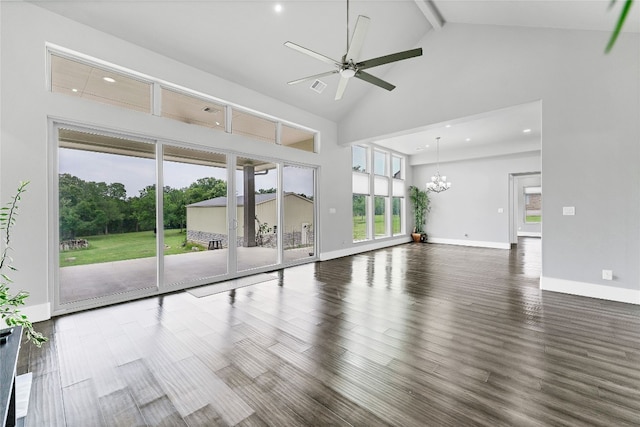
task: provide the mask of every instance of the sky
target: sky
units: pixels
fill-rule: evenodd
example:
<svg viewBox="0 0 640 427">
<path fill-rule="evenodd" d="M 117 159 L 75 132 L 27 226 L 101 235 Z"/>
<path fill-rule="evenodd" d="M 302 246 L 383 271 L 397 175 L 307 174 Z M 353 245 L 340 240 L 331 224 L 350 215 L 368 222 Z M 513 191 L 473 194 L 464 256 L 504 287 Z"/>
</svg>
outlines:
<svg viewBox="0 0 640 427">
<path fill-rule="evenodd" d="M 118 182 L 125 185 L 128 197 L 138 196 L 140 190 L 155 183 L 155 160 L 135 157 L 60 148 L 59 153 L 59 173 L 67 173 L 87 181 L 111 183 Z M 174 188 L 182 188 L 187 187 L 199 178 L 210 177 L 226 180 L 227 169 L 173 162 L 163 162 L 164 185 Z M 313 195 L 313 174 L 311 168 L 285 167 L 284 191 Z M 267 175 L 256 175 L 256 190 L 277 187 L 277 175 L 275 170 L 271 170 Z M 241 172 L 237 171 L 236 176 L 238 195 L 243 195 Z"/>
</svg>

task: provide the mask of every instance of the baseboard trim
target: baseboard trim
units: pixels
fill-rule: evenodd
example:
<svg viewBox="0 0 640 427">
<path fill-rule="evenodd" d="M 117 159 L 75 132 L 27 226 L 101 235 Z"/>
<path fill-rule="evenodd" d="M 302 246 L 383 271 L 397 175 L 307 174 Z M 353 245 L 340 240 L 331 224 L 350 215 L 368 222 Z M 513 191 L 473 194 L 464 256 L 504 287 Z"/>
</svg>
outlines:
<svg viewBox="0 0 640 427">
<path fill-rule="evenodd" d="M 518 237 L 541 237 L 541 232 L 526 232 L 518 231 L 517 234 Z"/>
<path fill-rule="evenodd" d="M 51 318 L 51 303 L 45 303 L 43 304 L 33 305 L 21 307 L 19 309 L 21 313 L 27 316 L 32 323 L 43 321 L 47 320 Z"/>
<path fill-rule="evenodd" d="M 540 289 L 545 290 L 594 298 L 640 305 L 640 290 L 636 289 L 629 289 L 603 285 L 547 277 L 541 276 L 540 281 Z"/>
<path fill-rule="evenodd" d="M 404 236 L 400 238 L 395 238 L 387 240 L 374 242 L 368 242 L 356 243 L 355 246 L 334 251 L 320 253 L 319 256 L 320 261 L 325 261 L 337 258 L 354 255 L 369 251 L 398 245 L 410 242 L 412 240 L 410 236 Z"/>
<path fill-rule="evenodd" d="M 429 237 L 428 240 L 429 243 L 445 244 L 454 245 L 476 247 L 488 248 L 501 249 L 511 249 L 511 244 L 507 242 L 503 243 L 503 242 L 477 241 L 466 240 L 462 240 L 439 238 L 433 238 Z"/>
</svg>

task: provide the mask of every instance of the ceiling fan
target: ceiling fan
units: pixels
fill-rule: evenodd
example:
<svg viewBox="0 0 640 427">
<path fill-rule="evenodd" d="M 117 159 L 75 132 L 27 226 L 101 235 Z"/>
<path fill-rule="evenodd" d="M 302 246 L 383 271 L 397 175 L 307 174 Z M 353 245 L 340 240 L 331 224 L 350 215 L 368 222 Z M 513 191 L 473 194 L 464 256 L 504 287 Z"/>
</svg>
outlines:
<svg viewBox="0 0 640 427">
<path fill-rule="evenodd" d="M 351 40 L 349 42 L 349 0 L 347 0 L 347 50 L 341 61 L 338 61 L 291 42 L 287 41 L 284 45 L 297 51 L 334 66 L 334 70 L 287 82 L 291 85 L 339 73 L 341 77 L 334 100 L 341 100 L 350 78 L 355 77 L 390 91 L 394 90 L 395 86 L 362 70 L 422 55 L 422 47 L 358 62 L 359 57 L 370 21 L 368 17 L 359 14 Z"/>
</svg>

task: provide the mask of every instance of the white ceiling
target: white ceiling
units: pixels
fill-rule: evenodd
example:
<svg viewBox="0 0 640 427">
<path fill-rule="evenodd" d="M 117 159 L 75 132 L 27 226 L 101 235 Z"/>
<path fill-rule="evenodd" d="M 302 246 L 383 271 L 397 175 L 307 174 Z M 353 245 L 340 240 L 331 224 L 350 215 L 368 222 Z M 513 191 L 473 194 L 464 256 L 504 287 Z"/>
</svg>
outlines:
<svg viewBox="0 0 640 427">
<path fill-rule="evenodd" d="M 541 126 L 541 102 L 537 101 L 503 109 L 440 123 L 433 124 L 420 129 L 413 129 L 404 134 L 375 142 L 375 144 L 412 156 L 411 163 L 416 164 L 435 163 L 437 159 L 436 154 L 437 147 L 436 138 L 440 136 L 440 161 L 458 160 L 466 158 L 530 151 L 540 148 Z"/>
<path fill-rule="evenodd" d="M 448 22 L 475 24 L 506 25 L 532 27 L 564 29 L 610 31 L 613 29 L 619 16 L 624 0 L 616 0 L 615 6 L 610 9 L 610 1 L 594 0 L 478 0 L 436 0 L 437 7 Z M 640 9 L 636 4 L 631 10 L 624 27 L 624 31 L 635 32 L 640 32 Z"/>
<path fill-rule="evenodd" d="M 277 1 L 259 0 L 143 1 L 129 0 L 107 1 L 41 0 L 33 3 L 74 20 L 313 113 L 337 122 L 355 108 L 368 92 L 385 90 L 356 79 L 351 80 L 342 100 L 334 101 L 339 75 L 334 75 L 321 79 L 329 85 L 321 95 L 309 89 L 310 83 L 288 86 L 286 82 L 330 70 L 326 64 L 285 47 L 282 43 L 290 41 L 335 59 L 340 60 L 346 49 L 346 0 L 312 0 L 278 1 L 284 9 L 278 14 L 274 9 Z M 362 51 L 361 60 L 419 47 L 418 42 L 433 28 L 419 6 L 434 4 L 446 22 L 612 31 L 624 0 L 618 1 L 612 10 L 608 10 L 609 0 L 437 0 L 351 0 L 350 5 L 350 24 L 351 32 L 359 13 L 371 17 L 371 22 Z M 487 131 L 497 132 L 508 127 L 505 121 L 535 128 L 536 124 L 526 125 L 527 119 L 515 120 L 511 111 L 495 111 L 494 123 L 487 122 L 489 114 L 481 119 L 472 117 L 472 123 L 441 131 L 443 144 L 457 145 L 463 134 L 475 135 L 476 143 L 485 138 L 494 141 L 501 138 L 485 136 Z M 435 135 L 429 131 L 421 135 L 396 141 L 394 148 L 409 154 L 416 154 L 416 141 L 430 141 Z M 371 74 L 383 79 L 390 67 L 411 67 L 413 62 L 423 60 L 428 56 L 424 56 L 370 69 Z M 640 32 L 640 7 L 634 3 L 624 30 Z M 413 82 L 389 81 L 397 86 Z"/>
</svg>

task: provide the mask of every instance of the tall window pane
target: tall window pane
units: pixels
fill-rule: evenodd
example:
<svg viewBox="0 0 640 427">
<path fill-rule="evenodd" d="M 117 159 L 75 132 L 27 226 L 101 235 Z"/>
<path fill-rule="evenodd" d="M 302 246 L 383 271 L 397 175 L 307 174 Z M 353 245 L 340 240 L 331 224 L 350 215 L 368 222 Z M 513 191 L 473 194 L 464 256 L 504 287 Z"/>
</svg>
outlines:
<svg viewBox="0 0 640 427">
<path fill-rule="evenodd" d="M 226 157 L 222 154 L 165 145 L 163 152 L 164 200 L 163 204 L 164 232 L 164 283 L 169 284 L 187 283 L 227 273 L 228 235 L 227 206 Z"/>
<path fill-rule="evenodd" d="M 404 178 L 402 168 L 402 160 L 401 158 L 396 156 L 392 156 L 392 178 L 397 179 L 402 179 Z"/>
<path fill-rule="evenodd" d="M 283 228 L 282 232 L 284 255 L 284 261 L 290 261 L 311 257 L 315 254 L 314 243 L 314 205 L 315 201 L 314 188 L 315 169 L 286 165 L 283 170 Z"/>
<path fill-rule="evenodd" d="M 387 153 L 376 150 L 374 152 L 374 172 L 376 175 L 387 176 Z"/>
<path fill-rule="evenodd" d="M 402 234 L 403 226 L 402 221 L 403 215 L 403 198 L 397 197 L 392 197 L 392 234 L 395 235 Z"/>
<path fill-rule="evenodd" d="M 156 287 L 156 228 L 155 145 L 126 139 L 60 128 L 58 153 L 59 165 L 59 180 L 58 184 L 59 202 L 59 301 L 63 304 Z"/>
<path fill-rule="evenodd" d="M 237 269 L 241 271 L 276 264 L 278 255 L 277 227 L 278 223 L 277 198 L 277 170 L 275 164 L 255 159 L 238 157 L 236 166 L 237 216 Z"/>
<path fill-rule="evenodd" d="M 364 147 L 360 146 L 352 146 L 352 170 L 358 172 L 368 172 L 367 163 L 368 165 L 367 158 L 367 154 L 368 150 Z"/>
<path fill-rule="evenodd" d="M 387 231 L 386 222 L 386 211 L 387 197 L 375 196 L 374 199 L 374 227 L 375 237 L 383 237 L 388 235 Z"/>
<path fill-rule="evenodd" d="M 367 222 L 368 202 L 369 196 L 364 195 L 354 194 L 352 206 L 353 212 L 353 241 L 360 241 L 369 239 Z"/>
</svg>

